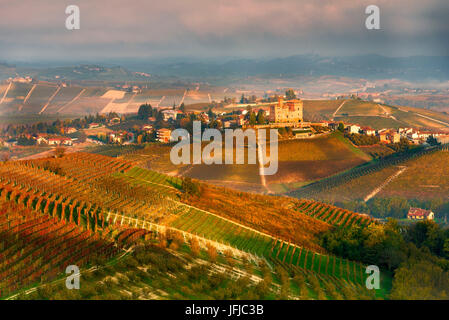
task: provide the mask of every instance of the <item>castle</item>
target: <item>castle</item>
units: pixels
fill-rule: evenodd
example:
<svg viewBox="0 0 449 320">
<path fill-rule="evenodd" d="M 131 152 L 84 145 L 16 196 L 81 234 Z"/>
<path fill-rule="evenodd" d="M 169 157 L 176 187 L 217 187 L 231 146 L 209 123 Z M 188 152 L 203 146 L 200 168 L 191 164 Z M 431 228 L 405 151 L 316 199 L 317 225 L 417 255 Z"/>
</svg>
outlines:
<svg viewBox="0 0 449 320">
<path fill-rule="evenodd" d="M 284 101 L 282 97 L 279 97 L 277 103 L 270 106 L 269 121 L 273 123 L 298 123 L 303 121 L 303 101 L 295 99 L 293 100 Z"/>
</svg>

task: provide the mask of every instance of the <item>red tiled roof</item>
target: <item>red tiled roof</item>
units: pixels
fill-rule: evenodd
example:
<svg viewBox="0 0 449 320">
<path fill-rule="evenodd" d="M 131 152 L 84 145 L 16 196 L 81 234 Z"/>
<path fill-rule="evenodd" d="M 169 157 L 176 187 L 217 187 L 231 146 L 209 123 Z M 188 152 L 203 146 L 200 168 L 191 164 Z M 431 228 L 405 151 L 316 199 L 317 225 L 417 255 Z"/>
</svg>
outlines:
<svg viewBox="0 0 449 320">
<path fill-rule="evenodd" d="M 408 213 L 409 216 L 423 216 L 427 217 L 431 212 L 431 210 L 427 210 L 419 208 L 415 208 L 411 207 Z"/>
</svg>

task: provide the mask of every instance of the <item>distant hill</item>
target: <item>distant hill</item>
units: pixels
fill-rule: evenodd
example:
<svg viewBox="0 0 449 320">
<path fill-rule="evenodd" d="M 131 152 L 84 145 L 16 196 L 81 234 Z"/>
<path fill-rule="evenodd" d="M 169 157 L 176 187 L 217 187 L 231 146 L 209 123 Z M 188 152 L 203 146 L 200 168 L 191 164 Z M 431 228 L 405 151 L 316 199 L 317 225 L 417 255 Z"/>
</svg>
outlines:
<svg viewBox="0 0 449 320">
<path fill-rule="evenodd" d="M 236 59 L 223 62 L 175 62 L 156 64 L 147 66 L 148 72 L 164 75 L 173 75 L 189 77 L 231 76 L 236 77 L 271 75 L 298 76 L 296 75 L 312 76 L 330 75 L 374 79 L 395 78 L 411 80 L 436 79 L 449 79 L 449 59 L 445 57 L 416 56 L 410 57 L 389 57 L 378 55 L 367 55 L 344 57 L 325 57 L 317 55 L 296 55 L 282 58 L 264 59 Z"/>
<path fill-rule="evenodd" d="M 374 129 L 407 127 L 432 129 L 449 131 L 449 115 L 435 111 L 417 108 L 401 106 L 394 106 L 361 100 L 353 99 L 348 100 L 306 100 L 304 103 L 304 113 L 306 118 L 313 120 L 332 120 L 358 124 L 362 126 L 368 126 Z"/>
</svg>

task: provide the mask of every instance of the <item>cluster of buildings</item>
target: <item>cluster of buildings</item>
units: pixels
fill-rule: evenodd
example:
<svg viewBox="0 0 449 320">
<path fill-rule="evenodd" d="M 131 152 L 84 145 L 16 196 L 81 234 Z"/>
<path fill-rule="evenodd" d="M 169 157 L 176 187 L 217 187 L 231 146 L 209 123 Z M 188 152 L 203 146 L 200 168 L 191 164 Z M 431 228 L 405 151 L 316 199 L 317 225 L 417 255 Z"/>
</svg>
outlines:
<svg viewBox="0 0 449 320">
<path fill-rule="evenodd" d="M 29 76 L 21 77 L 22 76 L 17 76 L 14 78 L 8 78 L 8 82 L 23 83 L 30 83 L 34 80 Z"/>
<path fill-rule="evenodd" d="M 54 136 L 40 135 L 36 137 L 36 141 L 38 145 L 60 146 L 72 146 L 73 144 L 77 139 L 75 138 L 71 138 L 60 136 Z"/>
<path fill-rule="evenodd" d="M 401 140 L 401 138 L 407 139 L 410 143 L 417 144 L 421 144 L 426 142 L 429 137 L 433 137 L 440 143 L 444 144 L 449 143 L 449 134 L 446 132 L 437 132 L 425 131 L 413 128 L 385 129 L 376 130 L 370 127 L 363 127 L 356 124 L 344 124 L 345 128 L 345 132 L 352 134 L 364 134 L 370 136 L 378 136 L 381 143 L 399 143 Z M 339 123 L 334 123 L 329 125 L 334 128 L 338 127 Z"/>
</svg>

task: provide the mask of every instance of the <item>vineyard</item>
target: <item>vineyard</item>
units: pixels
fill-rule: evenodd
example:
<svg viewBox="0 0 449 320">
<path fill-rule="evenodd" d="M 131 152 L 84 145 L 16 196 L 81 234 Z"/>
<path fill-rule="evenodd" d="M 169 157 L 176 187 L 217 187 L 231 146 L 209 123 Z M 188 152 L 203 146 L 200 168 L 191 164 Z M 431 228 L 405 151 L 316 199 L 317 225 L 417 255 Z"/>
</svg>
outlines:
<svg viewBox="0 0 449 320">
<path fill-rule="evenodd" d="M 363 227 L 368 225 L 373 221 L 370 217 L 352 212 L 350 211 L 333 206 L 313 201 L 305 200 L 300 200 L 298 204 L 295 207 L 295 209 L 310 216 L 336 226 L 342 227 L 359 226 Z"/>
<path fill-rule="evenodd" d="M 205 246 L 211 242 L 223 253 L 228 249 L 239 255 L 243 253 L 257 260 L 261 259 L 310 272 L 319 277 L 332 277 L 340 281 L 363 284 L 364 279 L 363 266 L 359 263 L 328 255 L 317 243 L 316 238 L 319 233 L 333 227 L 364 226 L 371 222 L 362 215 L 315 202 L 247 194 L 202 184 L 203 195 L 199 198 L 187 200 L 183 195 L 183 180 L 134 166 L 131 162 L 99 155 L 83 153 L 72 153 L 59 158 L 7 162 L 0 164 L 0 201 L 22 208 L 16 215 L 4 214 L 1 226 L 6 229 L 0 234 L 7 259 L 5 270 L 12 271 L 11 264 L 26 268 L 19 261 L 39 260 L 32 266 L 48 265 L 47 256 L 43 257 L 37 249 L 43 242 L 39 240 L 30 247 L 21 239 L 42 231 L 40 235 L 46 239 L 52 239 L 62 259 L 48 266 L 48 275 L 18 272 L 14 275 L 5 273 L 3 293 L 10 293 L 23 286 L 57 277 L 61 272 L 66 260 L 74 259 L 81 264 L 88 264 L 91 259 L 89 248 L 93 247 L 92 256 L 97 256 L 99 251 L 107 259 L 117 254 L 117 246 L 132 244 L 135 240 L 169 232 L 179 233 L 186 242 L 196 238 Z M 80 256 L 63 256 L 63 251 L 68 255 L 74 250 L 59 243 L 58 239 L 65 243 L 75 236 L 85 241 L 86 251 Z M 21 243 L 12 245 L 12 238 Z"/>
<path fill-rule="evenodd" d="M 118 248 L 112 241 L 102 237 L 97 233 L 80 229 L 73 223 L 67 223 L 58 219 L 9 202 L 0 204 L 0 297 L 16 291 L 20 288 L 38 282 L 46 282 L 58 277 L 68 265 L 84 266 L 94 259 L 101 258 L 105 259 L 110 258 L 117 254 Z"/>
<path fill-rule="evenodd" d="M 384 169 L 393 166 L 401 165 L 403 163 L 410 160 L 419 158 L 423 156 L 445 148 L 445 146 L 441 146 L 426 148 L 420 147 L 404 152 L 390 155 L 380 160 L 375 160 L 371 162 L 318 181 L 305 186 L 297 190 L 287 193 L 293 197 L 319 200 L 321 199 L 332 190 L 339 187 L 347 184 L 352 180 L 378 172 Z"/>
</svg>

